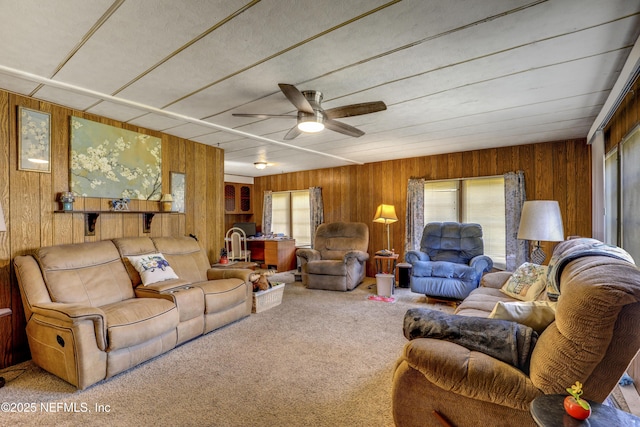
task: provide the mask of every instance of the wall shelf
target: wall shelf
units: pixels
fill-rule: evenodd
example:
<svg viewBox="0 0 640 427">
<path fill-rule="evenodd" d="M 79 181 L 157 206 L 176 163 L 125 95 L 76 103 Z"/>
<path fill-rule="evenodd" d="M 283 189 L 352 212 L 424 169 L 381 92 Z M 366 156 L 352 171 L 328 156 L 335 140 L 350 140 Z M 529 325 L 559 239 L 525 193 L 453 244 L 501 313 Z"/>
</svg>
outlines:
<svg viewBox="0 0 640 427">
<path fill-rule="evenodd" d="M 177 214 L 177 212 L 153 211 L 155 212 L 147 211 L 120 210 L 119 211 L 75 210 L 55 210 L 54 213 L 83 214 L 85 219 L 85 236 L 95 236 L 95 228 L 96 222 L 100 214 L 143 214 L 143 233 L 149 233 L 150 231 L 152 221 L 155 214 Z"/>
</svg>

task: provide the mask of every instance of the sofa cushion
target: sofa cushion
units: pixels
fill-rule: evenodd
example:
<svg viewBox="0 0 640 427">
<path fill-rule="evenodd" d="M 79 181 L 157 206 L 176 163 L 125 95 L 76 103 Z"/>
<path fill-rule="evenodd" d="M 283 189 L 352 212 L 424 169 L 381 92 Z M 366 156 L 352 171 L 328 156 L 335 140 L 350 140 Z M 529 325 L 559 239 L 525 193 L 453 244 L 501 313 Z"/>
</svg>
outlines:
<svg viewBox="0 0 640 427">
<path fill-rule="evenodd" d="M 488 317 L 498 301 L 516 301 L 518 300 L 509 297 L 503 293 L 498 289 L 481 287 L 472 291 L 457 308 L 455 312 L 458 314 L 467 316 Z"/>
<path fill-rule="evenodd" d="M 196 240 L 190 237 L 155 237 L 152 239 L 158 251 L 162 253 L 179 277 L 192 283 L 203 281 L 207 280 L 206 272 L 211 266 L 207 257 L 204 251 Z"/>
<path fill-rule="evenodd" d="M 108 304 L 114 303 L 134 297 L 132 283 L 121 259 L 118 251 L 111 241 L 96 242 L 53 246 L 38 249 L 37 256 L 52 302 L 75 303 L 94 307 L 98 307 Z"/>
<path fill-rule="evenodd" d="M 231 278 L 227 279 L 220 279 L 196 283 L 194 286 L 203 290 L 205 301 L 205 314 L 210 314 L 224 311 L 246 301 L 247 299 L 247 288 L 249 285 L 242 280 L 237 278 Z"/>
<path fill-rule="evenodd" d="M 465 264 L 459 264 L 443 261 L 415 261 L 412 266 L 412 275 L 415 277 L 430 277 L 451 278 L 455 278 L 467 281 L 473 281 L 478 274 L 475 269 Z"/>
<path fill-rule="evenodd" d="M 526 301 L 508 302 L 498 301 L 490 314 L 489 318 L 514 321 L 532 328 L 540 335 L 547 326 L 555 320 L 555 309 L 557 303 L 549 301 Z"/>
<path fill-rule="evenodd" d="M 158 298 L 135 298 L 101 307 L 105 314 L 107 326 L 108 347 L 109 351 L 130 347 L 147 341 L 176 328 L 179 322 L 179 314 L 177 308 L 171 301 Z"/>
<path fill-rule="evenodd" d="M 514 271 L 510 279 L 505 283 L 500 290 L 509 296 L 524 301 L 533 301 L 542 293 L 546 286 L 547 266 L 526 262 Z"/>
<path fill-rule="evenodd" d="M 473 257 L 484 254 L 484 247 L 482 237 L 482 229 L 480 225 L 475 223 L 439 222 L 433 222 L 427 224 L 424 229 L 421 241 L 420 248 L 421 252 L 427 253 L 432 261 L 442 261 L 467 264 Z"/>
<path fill-rule="evenodd" d="M 113 242 L 120 253 L 122 259 L 133 284 L 134 288 L 140 285 L 142 282 L 140 275 L 128 259 L 129 256 L 135 256 L 149 254 L 158 252 L 152 240 L 148 237 L 126 237 L 113 239 Z"/>
<path fill-rule="evenodd" d="M 127 257 L 133 266 L 140 275 L 142 282 L 144 286 L 163 281 L 173 279 L 178 279 L 178 277 L 167 261 L 161 253 L 155 253 L 144 255 Z"/>
<path fill-rule="evenodd" d="M 322 259 L 337 260 L 343 258 L 346 253 L 353 250 L 358 251 L 367 252 L 369 240 L 369 230 L 367 224 L 356 222 L 336 222 L 321 224 L 316 231 L 314 242 L 314 248 L 320 252 Z"/>
<path fill-rule="evenodd" d="M 347 269 L 346 265 L 342 259 L 338 260 L 322 260 L 314 261 L 307 263 L 307 273 L 310 274 L 322 275 L 339 276 L 345 276 L 347 273 Z"/>
</svg>

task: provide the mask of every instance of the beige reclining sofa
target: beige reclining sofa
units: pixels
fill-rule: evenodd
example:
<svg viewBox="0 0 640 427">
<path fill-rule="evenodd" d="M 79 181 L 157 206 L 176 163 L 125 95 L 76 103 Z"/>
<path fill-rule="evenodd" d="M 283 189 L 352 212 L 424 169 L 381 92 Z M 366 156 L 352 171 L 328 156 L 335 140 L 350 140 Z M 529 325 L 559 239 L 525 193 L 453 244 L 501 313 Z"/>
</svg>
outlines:
<svg viewBox="0 0 640 427">
<path fill-rule="evenodd" d="M 172 349 L 178 345 L 249 315 L 252 307 L 252 287 L 248 279 L 251 270 L 235 269 L 211 269 L 206 254 L 195 239 L 188 237 L 133 237 L 96 242 L 42 247 L 33 255 L 15 257 L 14 264 L 27 322 L 26 331 L 33 361 L 37 365 L 81 389 L 113 376 Z M 127 257 L 161 253 L 177 277 L 146 285 L 142 285 L 140 276 Z"/>
</svg>

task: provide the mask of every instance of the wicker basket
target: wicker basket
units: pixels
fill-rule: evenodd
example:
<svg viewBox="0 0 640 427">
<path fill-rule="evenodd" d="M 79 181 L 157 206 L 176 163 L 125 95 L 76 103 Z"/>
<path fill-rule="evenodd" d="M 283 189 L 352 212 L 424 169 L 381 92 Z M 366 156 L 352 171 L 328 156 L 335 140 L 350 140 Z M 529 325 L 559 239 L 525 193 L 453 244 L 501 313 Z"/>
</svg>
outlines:
<svg viewBox="0 0 640 427">
<path fill-rule="evenodd" d="M 285 286 L 284 283 L 273 284 L 273 287 L 267 290 L 255 292 L 253 294 L 253 302 L 252 313 L 259 313 L 279 305 L 282 301 L 283 294 Z"/>
</svg>

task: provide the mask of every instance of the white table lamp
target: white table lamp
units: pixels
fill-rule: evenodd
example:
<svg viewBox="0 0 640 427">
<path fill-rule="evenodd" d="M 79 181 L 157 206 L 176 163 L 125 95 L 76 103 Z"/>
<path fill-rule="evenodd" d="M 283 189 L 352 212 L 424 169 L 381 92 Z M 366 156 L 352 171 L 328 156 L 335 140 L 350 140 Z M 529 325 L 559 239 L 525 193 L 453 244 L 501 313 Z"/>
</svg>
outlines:
<svg viewBox="0 0 640 427">
<path fill-rule="evenodd" d="M 531 261 L 537 264 L 542 264 L 546 258 L 546 255 L 540 247 L 540 241 L 558 242 L 564 240 L 563 224 L 559 206 L 557 201 L 542 200 L 524 201 L 517 237 L 518 239 L 534 241 L 535 248 L 531 254 Z"/>
</svg>

